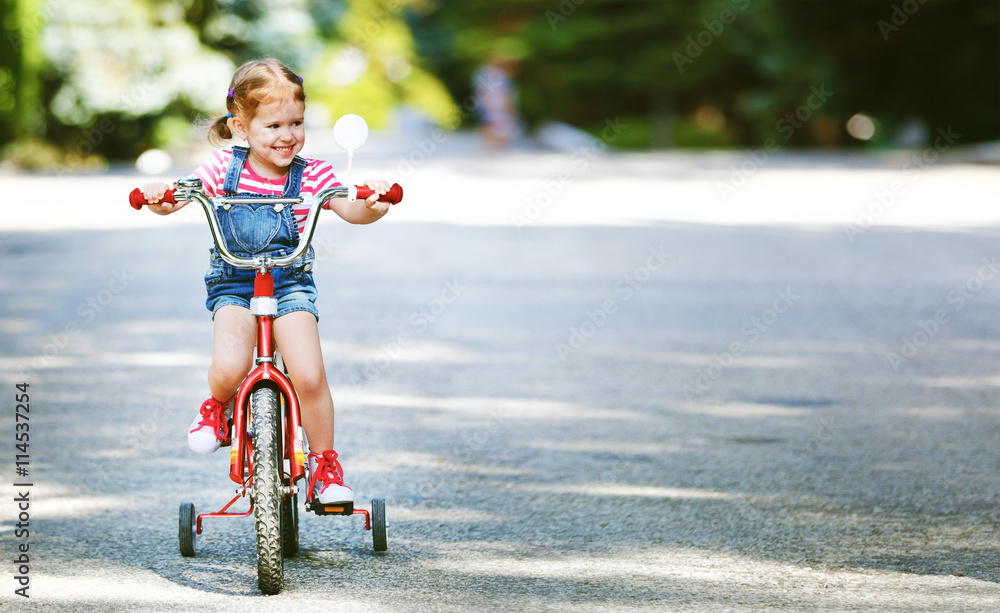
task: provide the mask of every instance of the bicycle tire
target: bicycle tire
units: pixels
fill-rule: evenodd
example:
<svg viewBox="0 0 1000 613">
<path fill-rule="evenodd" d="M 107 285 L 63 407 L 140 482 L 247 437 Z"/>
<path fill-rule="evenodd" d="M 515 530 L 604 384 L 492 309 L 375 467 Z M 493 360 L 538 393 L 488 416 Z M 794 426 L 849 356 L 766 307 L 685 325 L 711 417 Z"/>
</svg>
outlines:
<svg viewBox="0 0 1000 613">
<path fill-rule="evenodd" d="M 371 518 L 372 526 L 373 548 L 375 552 L 383 552 L 387 550 L 387 538 L 385 516 L 385 504 L 384 499 L 377 498 L 371 500 L 372 508 Z"/>
<path fill-rule="evenodd" d="M 299 551 L 299 538 L 298 529 L 299 525 L 298 516 L 298 499 L 297 494 L 285 495 L 285 497 L 281 504 L 281 535 L 283 556 L 286 558 L 294 557 Z"/>
<path fill-rule="evenodd" d="M 253 454 L 252 492 L 254 503 L 257 550 L 258 584 L 262 593 L 270 595 L 279 593 L 283 586 L 283 557 L 281 531 L 282 476 L 279 437 L 280 426 L 277 422 L 279 411 L 279 394 L 274 388 L 263 386 L 254 390 L 251 395 L 250 405 L 253 428 L 252 436 Z"/>
<path fill-rule="evenodd" d="M 185 502 L 180 505 L 179 512 L 179 521 L 178 528 L 180 551 L 183 557 L 191 557 L 195 556 L 194 544 L 196 536 L 196 519 L 197 517 L 193 503 Z"/>
</svg>

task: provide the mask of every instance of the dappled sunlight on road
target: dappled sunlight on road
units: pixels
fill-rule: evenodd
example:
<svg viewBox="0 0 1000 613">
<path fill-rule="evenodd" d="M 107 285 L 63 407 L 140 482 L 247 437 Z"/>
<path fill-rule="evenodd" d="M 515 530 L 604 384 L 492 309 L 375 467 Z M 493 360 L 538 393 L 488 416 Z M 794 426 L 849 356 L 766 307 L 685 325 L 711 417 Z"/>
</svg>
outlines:
<svg viewBox="0 0 1000 613">
<path fill-rule="evenodd" d="M 21 493 L 28 491 L 30 520 L 83 519 L 98 513 L 110 511 L 123 512 L 139 509 L 145 505 L 133 494 L 94 493 L 82 484 L 73 485 L 46 480 L 29 479 L 32 483 L 30 488 L 19 488 L 15 485 L 4 485 L 0 490 L 4 500 L 12 500 Z M 40 533 L 44 533 L 44 524 L 33 524 L 29 522 L 28 529 Z M 13 530 L 13 520 L 3 528 L 4 535 L 8 536 Z"/>
<path fill-rule="evenodd" d="M 701 500 L 720 500 L 739 499 L 741 495 L 728 493 L 702 490 L 690 488 L 680 488 L 645 486 L 610 483 L 581 483 L 573 484 L 517 485 L 514 489 L 531 492 L 562 494 L 573 494 L 585 496 L 601 497 L 682 499 Z"/>
<path fill-rule="evenodd" d="M 522 441 L 520 444 L 525 448 L 547 450 L 582 452 L 601 452 L 624 455 L 629 454 L 662 454 L 679 453 L 686 450 L 683 446 L 661 443 L 647 443 L 627 441 L 611 441 L 599 440 L 575 440 L 571 441 L 537 440 Z"/>
<path fill-rule="evenodd" d="M 476 523 L 507 521 L 512 519 L 506 516 L 469 509 L 442 507 L 427 508 L 419 509 L 401 507 L 393 510 L 392 518 L 394 522 L 425 522 Z"/>
<path fill-rule="evenodd" d="M 689 413 L 698 413 L 720 417 L 752 418 L 773 417 L 801 417 L 813 414 L 813 410 L 803 407 L 793 407 L 770 404 L 766 402 L 756 403 L 735 402 L 715 404 L 709 403 L 680 403 L 672 407 L 671 410 Z"/>
<path fill-rule="evenodd" d="M 930 387 L 967 389 L 990 388 L 1000 387 L 1000 375 L 993 376 L 951 376 L 924 378 L 920 382 Z"/>
<path fill-rule="evenodd" d="M 535 398 L 443 397 L 380 394 L 376 392 L 357 391 L 353 388 L 334 388 L 334 396 L 346 404 L 403 408 L 427 411 L 442 411 L 460 413 L 472 416 L 491 416 L 503 419 L 640 419 L 639 413 L 627 410 L 590 407 L 568 402 Z"/>
<path fill-rule="evenodd" d="M 472 350 L 457 343 L 423 340 L 414 340 L 410 338 L 404 345 L 397 343 L 389 347 L 339 342 L 324 343 L 323 348 L 324 354 L 334 354 L 347 355 L 357 362 L 369 362 L 376 368 L 394 361 L 407 362 L 467 363 L 493 360 L 494 356 Z"/>
<path fill-rule="evenodd" d="M 695 548 L 679 549 L 651 546 L 635 551 L 620 551 L 598 554 L 540 555 L 520 559 L 480 552 L 463 554 L 460 550 L 449 550 L 448 555 L 424 564 L 431 569 L 466 576 L 472 581 L 484 577 L 522 582 L 565 582 L 562 592 L 574 594 L 573 600 L 580 605 L 600 603 L 616 592 L 632 593 L 631 610 L 751 610 L 784 606 L 803 611 L 828 611 L 857 609 L 894 611 L 986 610 L 994 601 L 995 594 L 989 585 L 973 579 L 960 580 L 961 590 L 950 578 L 924 576 L 916 579 L 904 573 L 881 571 L 828 571 L 787 563 L 761 561 L 750 557 Z M 544 607 L 546 601 L 523 596 L 513 601 L 512 606 L 528 610 Z M 982 590 L 980 595 L 971 594 L 966 590 Z"/>
<path fill-rule="evenodd" d="M 482 465 L 464 462 L 460 463 L 450 462 L 443 456 L 433 454 L 404 451 L 387 451 L 379 454 L 375 457 L 361 457 L 351 463 L 352 470 L 360 472 L 373 473 L 393 472 L 400 469 L 433 471 L 440 474 L 447 473 L 469 473 L 499 476 L 517 476 L 530 474 L 532 472 L 516 466 L 504 466 Z"/>
<path fill-rule="evenodd" d="M 107 352 L 91 353 L 76 355 L 26 356 L 0 357 L 0 367 L 13 371 L 27 363 L 31 364 L 31 368 L 36 372 L 51 369 L 97 369 L 108 366 L 122 365 L 160 367 L 209 367 L 210 356 L 187 352 L 148 352 L 142 351 L 133 353 Z"/>
</svg>

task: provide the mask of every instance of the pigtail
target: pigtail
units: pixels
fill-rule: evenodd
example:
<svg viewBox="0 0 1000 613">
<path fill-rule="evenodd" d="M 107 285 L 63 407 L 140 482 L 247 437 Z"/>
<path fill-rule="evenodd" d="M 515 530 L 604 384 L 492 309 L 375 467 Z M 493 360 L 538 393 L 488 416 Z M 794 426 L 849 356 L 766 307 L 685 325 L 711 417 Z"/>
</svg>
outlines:
<svg viewBox="0 0 1000 613">
<path fill-rule="evenodd" d="M 226 141 L 233 139 L 233 133 L 228 121 L 232 117 L 229 113 L 217 118 L 209 123 L 207 136 L 210 144 L 215 147 L 222 147 Z"/>
</svg>

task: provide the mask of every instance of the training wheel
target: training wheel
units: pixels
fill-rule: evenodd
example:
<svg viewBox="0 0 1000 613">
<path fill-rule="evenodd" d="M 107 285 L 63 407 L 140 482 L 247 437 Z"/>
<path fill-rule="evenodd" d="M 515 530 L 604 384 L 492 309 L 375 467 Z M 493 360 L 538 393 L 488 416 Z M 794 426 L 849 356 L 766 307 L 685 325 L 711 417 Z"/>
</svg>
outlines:
<svg viewBox="0 0 1000 613">
<path fill-rule="evenodd" d="M 385 512 L 385 503 L 383 499 L 377 498 L 371 500 L 372 510 L 371 515 L 373 546 L 375 551 L 382 552 L 387 550 L 387 542 Z"/>
<path fill-rule="evenodd" d="M 181 556 L 190 557 L 195 556 L 194 543 L 196 535 L 196 517 L 194 504 L 185 502 L 181 504 L 179 510 L 179 518 L 178 531 Z"/>
</svg>

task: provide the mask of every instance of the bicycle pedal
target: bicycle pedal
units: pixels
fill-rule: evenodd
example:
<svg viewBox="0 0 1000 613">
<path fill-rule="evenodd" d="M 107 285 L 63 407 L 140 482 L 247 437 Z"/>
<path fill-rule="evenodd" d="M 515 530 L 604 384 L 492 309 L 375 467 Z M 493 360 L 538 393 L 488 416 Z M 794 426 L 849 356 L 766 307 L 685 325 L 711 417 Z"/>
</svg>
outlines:
<svg viewBox="0 0 1000 613">
<path fill-rule="evenodd" d="M 306 509 L 318 515 L 352 515 L 354 511 L 354 502 L 331 504 L 323 504 L 315 500 L 306 505 Z"/>
</svg>

